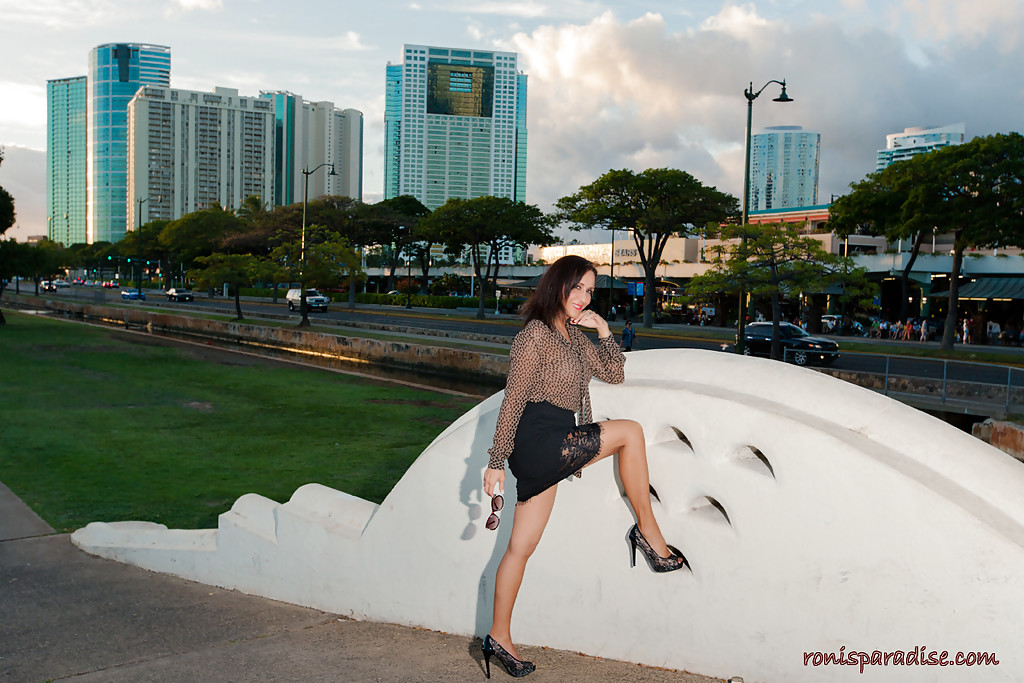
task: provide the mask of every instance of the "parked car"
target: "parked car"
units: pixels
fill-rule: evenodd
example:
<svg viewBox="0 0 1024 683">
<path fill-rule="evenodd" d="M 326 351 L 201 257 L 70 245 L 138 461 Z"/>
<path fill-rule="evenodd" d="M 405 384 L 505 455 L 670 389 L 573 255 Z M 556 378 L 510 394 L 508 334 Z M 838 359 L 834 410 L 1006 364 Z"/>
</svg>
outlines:
<svg viewBox="0 0 1024 683">
<path fill-rule="evenodd" d="M 780 340 L 785 360 L 789 360 L 798 365 L 805 365 L 809 362 L 833 363 L 839 356 L 839 347 L 834 341 L 811 336 L 801 328 L 790 323 L 780 323 Z M 745 328 L 745 343 L 744 354 L 769 357 L 771 352 L 772 322 L 749 323 Z"/>
<path fill-rule="evenodd" d="M 306 305 L 309 310 L 315 310 L 326 311 L 330 300 L 315 289 L 306 289 Z M 301 305 L 302 289 L 289 289 L 286 295 L 286 300 L 290 311 L 294 311 L 299 309 Z"/>
<path fill-rule="evenodd" d="M 121 290 L 121 296 L 122 300 L 145 300 L 146 296 L 144 292 L 140 292 L 137 290 Z"/>
<path fill-rule="evenodd" d="M 174 301 L 178 302 L 183 301 L 193 301 L 194 297 L 192 291 L 182 288 L 169 288 L 165 293 L 168 301 Z"/>
</svg>

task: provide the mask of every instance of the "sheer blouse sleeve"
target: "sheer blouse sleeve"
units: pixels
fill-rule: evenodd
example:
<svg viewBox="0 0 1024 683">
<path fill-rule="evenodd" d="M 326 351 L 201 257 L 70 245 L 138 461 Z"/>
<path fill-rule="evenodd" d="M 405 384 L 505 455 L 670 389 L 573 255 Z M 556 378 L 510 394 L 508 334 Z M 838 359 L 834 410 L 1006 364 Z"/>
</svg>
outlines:
<svg viewBox="0 0 1024 683">
<path fill-rule="evenodd" d="M 624 379 L 624 371 L 625 357 L 615 340 L 614 334 L 607 337 L 599 339 L 596 345 L 587 340 L 584 346 L 592 375 L 602 381 L 613 384 L 623 383 Z"/>
<path fill-rule="evenodd" d="M 530 395 L 534 382 L 539 381 L 539 349 L 533 336 L 527 328 L 515 336 L 510 352 L 509 368 L 505 393 L 499 412 L 492 448 L 488 452 L 490 456 L 488 468 L 495 469 L 504 469 L 505 461 L 512 452 L 518 424 Z"/>
</svg>

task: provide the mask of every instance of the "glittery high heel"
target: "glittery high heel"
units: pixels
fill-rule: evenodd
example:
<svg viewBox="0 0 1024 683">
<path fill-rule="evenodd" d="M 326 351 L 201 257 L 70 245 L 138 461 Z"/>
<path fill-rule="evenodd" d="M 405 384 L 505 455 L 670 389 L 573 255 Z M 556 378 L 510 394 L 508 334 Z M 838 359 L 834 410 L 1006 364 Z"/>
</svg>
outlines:
<svg viewBox="0 0 1024 683">
<path fill-rule="evenodd" d="M 508 652 L 488 635 L 484 639 L 482 648 L 485 659 L 486 677 L 490 679 L 490 668 L 489 664 L 491 656 L 495 656 L 504 667 L 510 676 L 517 677 L 523 677 L 535 671 L 536 666 L 531 662 L 517 659 Z"/>
<path fill-rule="evenodd" d="M 661 557 L 653 548 L 639 530 L 638 525 L 633 525 L 626 536 L 631 546 L 631 566 L 635 567 L 635 558 L 638 545 L 653 572 L 662 573 L 678 570 L 685 566 L 689 568 L 687 560 L 679 550 L 672 545 L 667 546 L 670 552 L 669 557 Z"/>
</svg>

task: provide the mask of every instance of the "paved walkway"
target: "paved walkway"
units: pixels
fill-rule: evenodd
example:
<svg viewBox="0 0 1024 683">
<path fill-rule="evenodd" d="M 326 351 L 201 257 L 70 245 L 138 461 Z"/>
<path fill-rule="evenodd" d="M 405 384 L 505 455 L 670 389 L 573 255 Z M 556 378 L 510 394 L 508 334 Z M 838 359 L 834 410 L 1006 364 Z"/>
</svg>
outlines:
<svg viewBox="0 0 1024 683">
<path fill-rule="evenodd" d="M 11 491 L 0 482 L 0 680 L 11 683 L 66 680 L 107 682 L 180 681 L 334 681 L 357 682 L 474 681 L 485 678 L 479 640 L 432 631 L 345 619 L 335 615 L 166 576 L 86 554 L 72 545 L 67 534 L 57 534 Z M 540 648 L 525 647 L 521 650 L 539 666 L 531 681 L 556 681 L 709 683 L 717 679 Z M 506 675 L 498 670 L 494 679 L 503 680 Z"/>
</svg>

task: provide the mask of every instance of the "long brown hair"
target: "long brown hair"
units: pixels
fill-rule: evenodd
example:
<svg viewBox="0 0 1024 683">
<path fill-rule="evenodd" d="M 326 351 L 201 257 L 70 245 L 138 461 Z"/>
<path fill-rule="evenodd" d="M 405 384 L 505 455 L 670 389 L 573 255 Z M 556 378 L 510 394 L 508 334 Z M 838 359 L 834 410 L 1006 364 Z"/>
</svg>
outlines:
<svg viewBox="0 0 1024 683">
<path fill-rule="evenodd" d="M 560 315 L 564 315 L 564 303 L 571 291 L 588 271 L 597 276 L 597 271 L 593 263 L 582 257 L 574 255 L 566 255 L 556 261 L 545 271 L 531 296 L 521 308 L 520 313 L 526 324 L 533 320 L 539 320 L 551 327 L 554 320 Z"/>
</svg>

